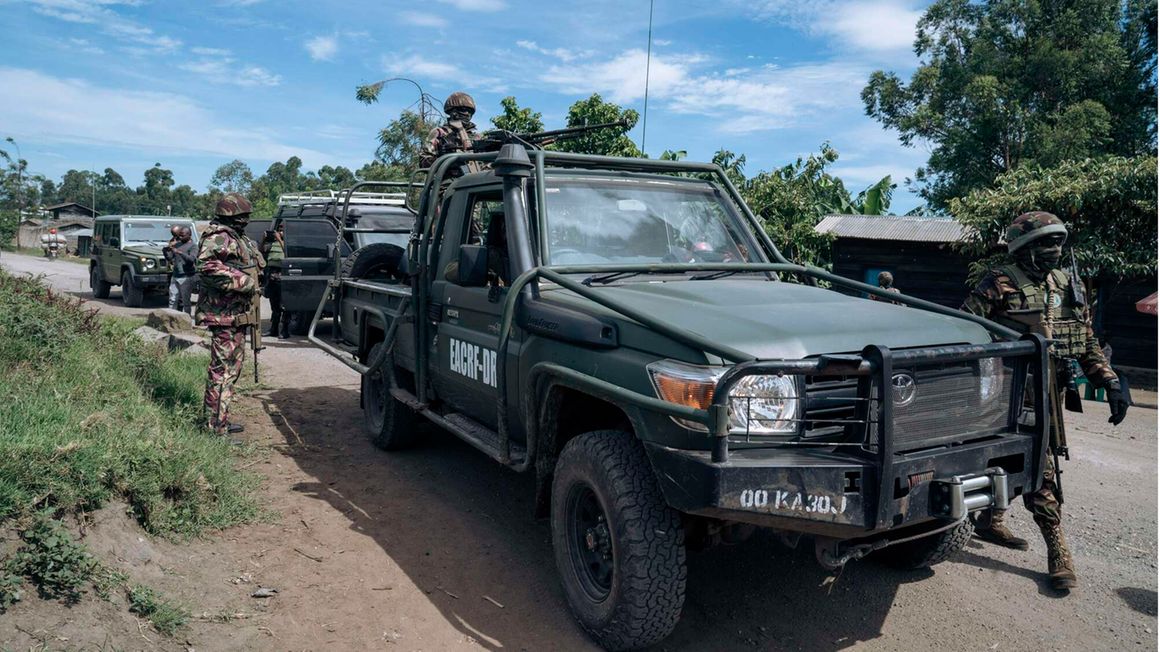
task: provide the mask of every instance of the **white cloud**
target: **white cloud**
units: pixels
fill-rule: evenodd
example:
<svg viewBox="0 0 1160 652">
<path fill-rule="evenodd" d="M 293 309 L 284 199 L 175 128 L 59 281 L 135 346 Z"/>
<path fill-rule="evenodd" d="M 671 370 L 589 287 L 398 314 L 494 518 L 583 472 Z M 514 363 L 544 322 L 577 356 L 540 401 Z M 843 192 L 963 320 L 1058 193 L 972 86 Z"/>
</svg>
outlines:
<svg viewBox="0 0 1160 652">
<path fill-rule="evenodd" d="M 520 40 L 515 43 L 520 48 L 535 52 L 558 59 L 564 62 L 569 62 L 579 58 L 589 57 L 596 53 L 590 50 L 582 50 L 576 51 L 563 48 L 558 48 L 550 49 L 539 46 L 537 42 L 528 40 Z"/>
<path fill-rule="evenodd" d="M 122 16 L 112 9 L 119 6 L 137 6 L 141 4 L 140 0 L 29 0 L 37 13 L 69 22 L 96 25 L 106 34 L 116 39 L 132 44 L 132 48 L 143 49 L 152 53 L 166 53 L 176 51 L 182 44 L 180 40 L 167 36 L 158 34 L 150 28 Z"/>
<path fill-rule="evenodd" d="M 88 54 L 98 55 L 106 53 L 103 49 L 94 45 L 86 39 L 74 38 L 69 38 L 69 49 L 75 52 L 82 52 Z"/>
<path fill-rule="evenodd" d="M 320 152 L 280 141 L 280 134 L 258 125 L 227 125 L 220 116 L 186 96 L 170 93 L 101 87 L 82 80 L 53 77 L 33 70 L 0 67 L 0 87 L 5 88 L 8 96 L 5 112 L 5 126 L 16 133 L 23 133 L 48 142 L 89 144 L 174 155 L 211 154 L 230 158 L 280 160 L 296 155 L 317 164 L 331 158 Z M 54 97 L 53 103 L 43 103 L 44 97 Z M 84 105 L 85 111 L 72 110 Z"/>
<path fill-rule="evenodd" d="M 305 46 L 312 59 L 316 61 L 332 61 L 338 50 L 338 41 L 336 36 L 332 35 L 328 36 L 321 35 L 310 39 L 306 42 Z"/>
<path fill-rule="evenodd" d="M 228 50 L 208 48 L 194 48 L 195 53 L 201 49 L 202 58 L 183 62 L 177 65 L 180 69 L 209 78 L 211 82 L 232 84 L 245 87 L 260 86 L 279 86 L 282 80 L 280 75 L 274 74 L 259 66 L 251 64 L 239 64 Z"/>
<path fill-rule="evenodd" d="M 447 26 L 448 21 L 439 15 L 422 12 L 412 11 L 404 11 L 399 13 L 398 17 L 404 22 L 413 25 L 421 27 L 442 28 Z"/>
<path fill-rule="evenodd" d="M 676 56 L 652 56 L 648 94 L 671 112 L 707 116 L 718 131 L 726 133 L 746 133 L 787 127 L 816 119 L 827 112 L 861 108 L 859 92 L 868 70 L 859 63 L 833 62 L 815 63 L 781 67 L 771 64 L 755 68 L 729 68 L 722 72 L 707 68 L 708 58 L 696 54 Z M 641 50 L 630 50 L 611 59 L 588 64 L 552 66 L 540 79 L 569 94 L 585 94 L 595 91 L 606 94 L 611 101 L 622 104 L 636 102 L 644 97 L 646 53 Z"/>
<path fill-rule="evenodd" d="M 383 66 L 386 71 L 394 75 L 454 81 L 467 79 L 468 75 L 454 65 L 446 63 L 428 60 L 419 55 L 412 55 L 402 59 L 395 59 L 393 55 L 384 55 L 383 60 Z"/>
<path fill-rule="evenodd" d="M 827 36 L 852 49 L 870 52 L 908 51 L 914 42 L 916 23 L 923 13 L 915 0 L 813 0 L 809 2 L 790 0 L 735 0 L 760 19 L 782 22 L 802 31 Z"/>
<path fill-rule="evenodd" d="M 502 0 L 437 0 L 444 4 L 448 4 L 460 10 L 465 11 L 494 12 L 504 9 L 508 5 Z"/>
</svg>

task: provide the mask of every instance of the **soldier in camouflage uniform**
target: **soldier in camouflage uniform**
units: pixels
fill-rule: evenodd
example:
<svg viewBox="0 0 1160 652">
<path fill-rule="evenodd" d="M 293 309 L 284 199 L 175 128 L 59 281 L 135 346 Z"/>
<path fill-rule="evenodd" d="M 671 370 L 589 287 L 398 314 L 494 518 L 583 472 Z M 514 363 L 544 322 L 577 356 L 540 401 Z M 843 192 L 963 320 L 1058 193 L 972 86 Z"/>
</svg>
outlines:
<svg viewBox="0 0 1160 652">
<path fill-rule="evenodd" d="M 239 193 L 228 193 L 216 205 L 215 218 L 202 237 L 196 265 L 201 287 L 197 309 L 197 322 L 210 330 L 211 354 L 204 400 L 206 422 L 211 430 L 221 435 L 243 431 L 243 426 L 229 422 L 229 406 L 244 362 L 245 340 L 249 327 L 258 328 L 256 304 L 260 299 L 259 276 L 264 266 L 264 261 L 255 243 L 243 234 L 253 206 Z"/>
<path fill-rule="evenodd" d="M 1057 378 L 1056 389 L 1066 388 L 1071 382 L 1071 360 L 1077 360 L 1092 386 L 1106 388 L 1111 415 L 1109 422 L 1117 425 L 1123 420 L 1129 404 L 1120 380 L 1110 366 L 1092 331 L 1087 303 L 1076 279 L 1059 269 L 1067 228 L 1054 214 L 1036 211 L 1021 215 L 1007 228 L 1006 241 L 1015 263 L 990 270 L 968 297 L 962 309 L 1024 333 L 1038 333 L 1052 340 L 1051 356 Z M 1038 491 L 1024 494 L 1024 503 L 1042 532 L 1048 549 L 1049 576 L 1055 590 L 1075 588 L 1077 581 L 1073 561 L 1065 540 L 1061 524 L 1061 506 L 1057 498 L 1056 476 L 1052 456 L 1047 456 L 1044 485 Z M 982 514 L 976 522 L 976 534 L 979 538 L 1011 548 L 1028 549 L 1027 541 L 1015 536 L 1004 524 L 1004 511 L 992 510 Z M 1058 391 L 1050 397 L 1055 403 L 1049 411 L 1054 443 L 1064 442 L 1061 412 L 1058 408 L 1061 397 Z"/>
<path fill-rule="evenodd" d="M 445 123 L 431 130 L 420 158 L 420 167 L 429 168 L 439 156 L 454 152 L 473 152 L 474 144 L 480 137 L 475 125 L 471 120 L 476 110 L 473 98 L 465 92 L 453 92 L 445 101 L 444 110 L 448 117 Z M 473 162 L 468 165 L 470 171 L 475 171 L 478 166 Z M 463 171 L 453 171 L 452 176 L 458 176 Z"/>
</svg>

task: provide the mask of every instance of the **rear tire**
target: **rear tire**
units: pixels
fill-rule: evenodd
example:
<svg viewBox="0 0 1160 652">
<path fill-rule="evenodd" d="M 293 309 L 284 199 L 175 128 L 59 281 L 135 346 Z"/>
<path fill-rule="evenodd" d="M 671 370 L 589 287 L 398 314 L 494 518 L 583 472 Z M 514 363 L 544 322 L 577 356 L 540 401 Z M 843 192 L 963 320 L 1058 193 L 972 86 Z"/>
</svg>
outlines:
<svg viewBox="0 0 1160 652">
<path fill-rule="evenodd" d="M 93 265 L 90 270 L 90 285 L 94 297 L 100 299 L 107 299 L 110 293 L 111 285 L 105 281 L 98 265 Z"/>
<path fill-rule="evenodd" d="M 678 513 L 665 503 L 641 443 L 630 433 L 618 431 L 594 431 L 577 436 L 566 444 L 556 465 L 552 491 L 551 525 L 554 554 L 566 597 L 579 624 L 598 644 L 612 651 L 653 645 L 669 635 L 679 620 L 685 596 L 686 566 L 683 527 Z"/>
<path fill-rule="evenodd" d="M 400 263 L 407 257 L 404 249 L 396 245 L 381 242 L 369 244 L 356 250 L 342 262 L 341 276 L 345 278 L 352 278 L 392 282 L 405 281 L 405 277 L 400 271 Z"/>
<path fill-rule="evenodd" d="M 127 307 L 139 307 L 143 304 L 144 298 L 144 289 L 134 286 L 131 274 L 127 271 L 122 273 L 121 284 L 121 288 L 123 304 Z"/>
<path fill-rule="evenodd" d="M 972 536 L 973 526 L 968 519 L 952 528 L 930 536 L 882 549 L 877 555 L 886 563 L 900 569 L 913 570 L 928 567 L 946 560 L 963 549 Z"/>
<path fill-rule="evenodd" d="M 416 413 L 389 393 L 390 387 L 396 382 L 392 357 L 387 353 L 387 358 L 374 370 L 362 376 L 361 387 L 365 427 L 373 444 L 380 449 L 388 451 L 399 450 L 411 444 L 415 439 Z M 375 344 L 369 352 L 368 361 L 374 361 L 383 355 L 384 343 L 380 342 Z"/>
</svg>

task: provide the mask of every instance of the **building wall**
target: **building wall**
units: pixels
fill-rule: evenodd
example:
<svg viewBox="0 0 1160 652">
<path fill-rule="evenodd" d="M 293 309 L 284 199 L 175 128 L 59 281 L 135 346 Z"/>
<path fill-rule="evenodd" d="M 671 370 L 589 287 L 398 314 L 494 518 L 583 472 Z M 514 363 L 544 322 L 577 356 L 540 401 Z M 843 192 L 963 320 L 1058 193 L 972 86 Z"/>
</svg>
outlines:
<svg viewBox="0 0 1160 652">
<path fill-rule="evenodd" d="M 969 290 L 966 280 L 969 260 L 941 243 L 904 242 L 852 239 L 838 239 L 833 246 L 833 271 L 838 275 L 865 282 L 867 270 L 882 270 L 891 272 L 895 279 L 895 286 L 903 293 L 950 307 L 957 308 L 961 305 Z"/>
<path fill-rule="evenodd" d="M 1157 317 L 1136 311 L 1135 302 L 1157 291 L 1157 277 L 1146 278 L 1129 279 L 1116 283 L 1104 283 L 1096 303 L 1094 324 L 1100 339 L 1110 345 L 1113 350 L 1112 363 L 1117 366 L 1123 365 L 1155 370 L 1157 366 Z"/>
</svg>

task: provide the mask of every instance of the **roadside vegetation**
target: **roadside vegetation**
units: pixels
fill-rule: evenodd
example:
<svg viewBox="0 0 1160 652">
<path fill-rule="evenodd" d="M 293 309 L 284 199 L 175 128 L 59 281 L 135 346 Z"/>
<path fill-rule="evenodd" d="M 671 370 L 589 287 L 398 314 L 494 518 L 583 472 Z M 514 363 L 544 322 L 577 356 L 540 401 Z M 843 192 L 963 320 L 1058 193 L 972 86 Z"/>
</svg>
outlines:
<svg viewBox="0 0 1160 652">
<path fill-rule="evenodd" d="M 0 545 L 8 555 L 0 567 L 0 611 L 18 600 L 31 585 L 42 598 L 76 602 L 89 590 L 106 597 L 116 587 L 125 591 L 133 611 L 151 619 L 158 631 L 170 633 L 183 622 L 180 609 L 144 587 L 128 587 L 124 576 L 96 561 L 62 524 L 115 500 L 126 502 L 130 514 L 148 533 L 182 539 L 255 519 L 261 511 L 252 496 L 258 477 L 235 470 L 236 448 L 198 427 L 205 358 L 174 356 L 139 341 L 130 334 L 139 321 L 98 318 L 74 299 L 50 290 L 36 280 L 0 274 L 0 420 L 0 532 L 20 538 Z"/>
</svg>

